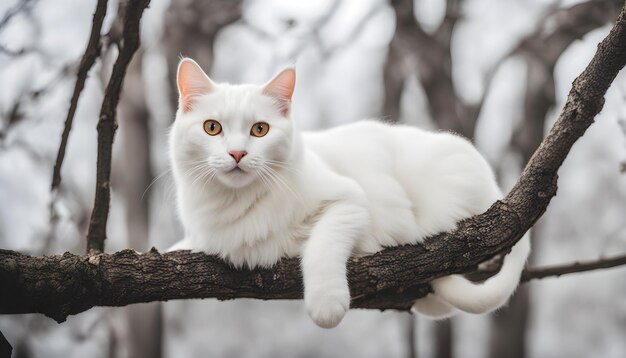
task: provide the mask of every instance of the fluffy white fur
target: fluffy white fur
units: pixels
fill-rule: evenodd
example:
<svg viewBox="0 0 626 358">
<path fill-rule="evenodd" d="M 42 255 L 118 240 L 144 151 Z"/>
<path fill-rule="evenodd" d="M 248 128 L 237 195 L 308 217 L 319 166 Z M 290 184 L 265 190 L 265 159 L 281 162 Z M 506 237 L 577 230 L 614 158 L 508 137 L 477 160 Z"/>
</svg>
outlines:
<svg viewBox="0 0 626 358">
<path fill-rule="evenodd" d="M 374 253 L 388 246 L 416 243 L 431 235 L 454 229 L 459 220 L 484 212 L 501 195 L 489 165 L 468 141 L 452 134 L 427 132 L 413 127 L 385 124 L 375 121 L 363 121 L 316 133 L 299 133 L 289 111 L 296 73 L 288 68 L 265 86 L 214 84 L 191 59 L 183 59 L 180 64 L 178 79 L 181 101 L 170 139 L 171 163 L 176 184 L 179 214 L 185 229 L 185 238 L 170 249 L 191 249 L 219 255 L 236 266 L 270 266 L 283 257 L 301 256 L 305 290 L 305 305 L 310 316 L 320 327 L 335 327 L 349 309 L 350 299 L 346 274 L 346 261 L 350 255 Z M 530 249 L 528 237 L 524 237 L 507 256 L 500 273 L 481 284 L 474 284 L 455 274 L 432 281 L 434 293 L 415 302 L 414 311 L 435 318 L 448 317 L 457 310 L 474 313 L 489 312 L 503 305 L 515 289 Z M 203 124 L 208 118 L 221 122 L 223 132 L 213 137 L 204 132 Z M 255 137 L 250 134 L 251 127 L 258 121 L 269 123 L 270 129 L 265 137 Z M 242 150 L 248 152 L 238 164 L 228 152 Z"/>
</svg>

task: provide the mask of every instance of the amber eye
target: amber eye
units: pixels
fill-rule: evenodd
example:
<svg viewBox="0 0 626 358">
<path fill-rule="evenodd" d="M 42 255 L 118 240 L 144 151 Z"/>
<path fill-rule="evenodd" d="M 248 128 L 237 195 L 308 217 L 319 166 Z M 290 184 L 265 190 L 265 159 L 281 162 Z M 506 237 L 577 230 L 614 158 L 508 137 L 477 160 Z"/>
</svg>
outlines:
<svg viewBox="0 0 626 358">
<path fill-rule="evenodd" d="M 257 122 L 252 126 L 250 134 L 257 137 L 262 137 L 266 135 L 268 133 L 269 129 L 269 124 L 264 122 Z"/>
<path fill-rule="evenodd" d="M 214 136 L 222 132 L 222 127 L 220 123 L 218 121 L 214 120 L 206 120 L 203 125 L 204 129 L 206 133 L 212 136 Z"/>
</svg>

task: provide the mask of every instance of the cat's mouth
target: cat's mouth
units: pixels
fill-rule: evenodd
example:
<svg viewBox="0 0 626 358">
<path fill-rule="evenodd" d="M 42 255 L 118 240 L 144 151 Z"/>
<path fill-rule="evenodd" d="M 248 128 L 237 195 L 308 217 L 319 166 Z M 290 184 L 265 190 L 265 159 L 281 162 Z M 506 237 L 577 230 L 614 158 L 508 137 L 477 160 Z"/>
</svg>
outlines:
<svg viewBox="0 0 626 358">
<path fill-rule="evenodd" d="M 237 189 L 242 188 L 248 185 L 254 181 L 255 177 L 252 173 L 253 169 L 249 169 L 243 168 L 238 165 L 234 165 L 229 168 L 223 168 L 217 177 L 223 184 L 229 187 Z"/>
<path fill-rule="evenodd" d="M 235 167 L 228 171 L 226 172 L 229 174 L 240 174 L 246 172 L 243 169 L 238 166 L 235 166 Z"/>
</svg>

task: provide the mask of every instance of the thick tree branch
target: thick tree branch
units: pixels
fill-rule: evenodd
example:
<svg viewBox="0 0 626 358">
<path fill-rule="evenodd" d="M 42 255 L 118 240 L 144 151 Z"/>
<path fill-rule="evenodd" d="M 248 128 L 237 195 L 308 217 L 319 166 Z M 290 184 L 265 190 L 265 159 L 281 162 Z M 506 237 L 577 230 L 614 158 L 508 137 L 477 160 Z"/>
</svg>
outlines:
<svg viewBox="0 0 626 358">
<path fill-rule="evenodd" d="M 139 36 L 140 20 L 142 15 L 151 0 L 140 0 L 136 1 L 127 1 L 125 10 L 122 43 L 118 57 L 114 65 L 109 82 L 107 86 L 101 109 L 98 125 L 98 151 L 95 199 L 87 236 L 87 252 L 103 252 L 110 200 L 110 179 L 113 141 L 115 132 L 117 128 L 116 117 L 116 111 L 119 100 L 122 85 L 128 65 L 139 45 L 140 40 Z"/>
<path fill-rule="evenodd" d="M 68 315 L 79 313 L 94 306 L 123 306 L 134 303 L 186 298 L 216 298 L 223 300 L 244 297 L 267 299 L 297 299 L 302 297 L 301 277 L 297 260 L 283 260 L 280 265 L 272 269 L 249 271 L 236 271 L 219 258 L 198 253 L 180 252 L 161 254 L 154 249 L 147 253 L 126 250 L 113 254 L 104 254 L 88 257 L 69 254 L 45 257 L 34 257 L 10 251 L 0 250 L 0 275 L 2 279 L 0 299 L 0 314 L 41 312 L 61 323 Z M 380 282 L 389 279 L 392 274 L 384 272 L 385 265 L 402 266 L 405 257 L 394 258 L 387 255 L 377 263 L 369 258 L 353 259 L 350 263 L 350 281 L 354 308 L 408 309 L 415 298 L 423 296 L 429 292 L 429 285 L 421 285 L 403 291 L 399 286 L 387 292 Z M 522 275 L 521 282 L 626 265 L 626 254 L 597 260 L 526 269 Z M 497 263 L 477 272 L 485 278 L 496 273 L 500 267 Z M 379 290 L 379 294 L 372 295 L 366 300 L 364 291 Z M 431 262 L 427 270 L 438 271 L 437 262 Z"/>
<path fill-rule="evenodd" d="M 94 63 L 100 52 L 100 34 L 104 18 L 106 14 L 108 0 L 98 0 L 93 18 L 91 31 L 87 46 L 82 58 L 78 69 L 77 78 L 72 96 L 70 102 L 70 106 L 68 110 L 54 167 L 51 188 L 52 192 L 58 188 L 61 182 L 61 170 L 64 159 L 67 144 L 78 102 L 81 93 L 84 87 L 88 73 Z"/>
<path fill-rule="evenodd" d="M 435 278 L 451 274 L 475 271 L 481 262 L 510 249 L 545 211 L 556 191 L 557 171 L 574 143 L 593 122 L 593 118 L 602 108 L 606 91 L 626 62 L 626 19 L 623 8 L 615 26 L 599 46 L 592 61 L 574 83 L 563 111 L 549 134 L 530 160 L 518 182 L 508 195 L 484 213 L 460 222 L 456 230 L 429 238 L 421 245 L 394 247 L 370 256 L 350 259 L 348 269 L 353 307 L 387 309 L 407 309 L 415 299 L 424 296 L 430 289 L 428 282 Z M 95 306 L 119 306 L 142 302 L 187 298 L 208 298 L 229 299 L 243 297 L 266 299 L 294 299 L 302 297 L 302 283 L 298 259 L 284 259 L 270 269 L 236 270 L 216 257 L 198 253 L 176 252 L 161 255 L 155 250 L 142 254 L 127 250 L 112 254 L 99 254 L 83 257 L 67 253 L 61 256 L 33 257 L 0 249 L 0 313 L 40 312 L 59 321 Z"/>
</svg>

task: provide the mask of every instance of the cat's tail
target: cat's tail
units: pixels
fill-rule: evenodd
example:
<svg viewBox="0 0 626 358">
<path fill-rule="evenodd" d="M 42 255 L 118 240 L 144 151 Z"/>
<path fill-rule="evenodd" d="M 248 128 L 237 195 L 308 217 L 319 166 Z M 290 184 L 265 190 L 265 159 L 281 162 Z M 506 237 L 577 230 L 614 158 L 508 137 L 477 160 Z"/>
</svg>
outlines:
<svg viewBox="0 0 626 358">
<path fill-rule="evenodd" d="M 451 306 L 465 312 L 478 314 L 490 312 L 504 305 L 508 299 L 512 295 L 519 283 L 520 277 L 530 251 L 530 242 L 528 233 L 513 246 L 509 254 L 505 256 L 500 272 L 480 284 L 473 283 L 460 275 L 453 275 L 435 279 L 431 283 L 435 296 Z M 415 310 L 435 318 L 443 318 L 449 315 L 449 311 L 439 312 L 423 312 L 426 307 L 418 301 L 414 307 Z"/>
</svg>

